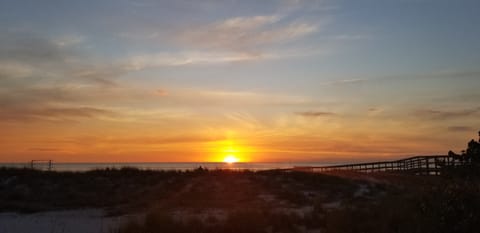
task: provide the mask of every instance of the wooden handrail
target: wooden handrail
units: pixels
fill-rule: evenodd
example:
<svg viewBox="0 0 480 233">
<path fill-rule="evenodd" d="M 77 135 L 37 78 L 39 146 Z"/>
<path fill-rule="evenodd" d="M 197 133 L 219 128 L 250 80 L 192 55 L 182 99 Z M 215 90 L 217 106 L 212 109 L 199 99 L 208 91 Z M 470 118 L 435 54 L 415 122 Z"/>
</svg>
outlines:
<svg viewBox="0 0 480 233">
<path fill-rule="evenodd" d="M 455 165 L 458 163 L 452 157 L 445 155 L 432 155 L 428 156 L 415 156 L 403 159 L 390 161 L 386 161 L 363 163 L 347 164 L 326 166 L 296 167 L 290 170 L 318 172 L 325 172 L 339 170 L 366 172 L 379 172 L 394 171 L 411 172 L 416 174 L 429 175 L 439 175 L 443 166 L 448 165 Z"/>
</svg>

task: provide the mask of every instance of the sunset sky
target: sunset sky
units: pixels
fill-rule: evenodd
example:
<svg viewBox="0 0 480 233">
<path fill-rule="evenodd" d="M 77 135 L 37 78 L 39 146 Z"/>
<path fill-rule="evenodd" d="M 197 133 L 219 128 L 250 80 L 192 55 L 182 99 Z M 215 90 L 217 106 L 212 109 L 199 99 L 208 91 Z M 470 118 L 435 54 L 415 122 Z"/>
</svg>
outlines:
<svg viewBox="0 0 480 233">
<path fill-rule="evenodd" d="M 468 140 L 476 138 L 480 125 L 480 1 L 444 0 L 279 0 L 169 1 L 139 0 L 88 0 L 76 1 L 0 0 L 0 162 L 22 162 L 34 159 L 52 159 L 59 162 L 222 161 L 224 157 L 232 155 L 243 161 L 269 162 L 322 161 L 358 161 L 374 159 L 390 159 L 414 155 L 445 154 L 450 149 L 458 151 L 465 148 Z"/>
</svg>

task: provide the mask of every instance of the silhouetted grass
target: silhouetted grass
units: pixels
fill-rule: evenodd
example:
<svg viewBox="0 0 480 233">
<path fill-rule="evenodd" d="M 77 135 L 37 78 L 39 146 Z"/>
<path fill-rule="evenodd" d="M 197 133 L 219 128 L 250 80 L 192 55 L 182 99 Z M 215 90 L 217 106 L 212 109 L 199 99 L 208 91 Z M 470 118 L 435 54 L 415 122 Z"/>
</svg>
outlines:
<svg viewBox="0 0 480 233">
<path fill-rule="evenodd" d="M 97 207 L 115 207 L 122 205 L 147 206 L 150 199 L 159 197 L 176 188 L 191 174 L 174 171 L 146 171 L 133 168 L 107 169 L 96 170 L 85 172 L 65 172 L 43 171 L 27 169 L 0 168 L 0 210 L 7 211 L 32 212 L 46 210 Z"/>
<path fill-rule="evenodd" d="M 0 211 L 34 212 L 48 210 L 86 208 L 90 207 L 107 209 L 112 214 L 121 214 L 141 211 L 147 214 L 145 218 L 133 221 L 114 231 L 120 233 L 147 232 L 311 232 L 319 231 L 330 233 L 359 232 L 476 232 L 480 223 L 480 178 L 474 175 L 465 175 L 463 171 L 451 171 L 444 177 L 428 177 L 388 174 L 357 175 L 353 173 L 332 175 L 297 172 L 267 171 L 258 172 L 197 169 L 193 171 L 153 171 L 131 168 L 94 170 L 87 172 L 54 172 L 25 169 L 0 168 Z"/>
</svg>

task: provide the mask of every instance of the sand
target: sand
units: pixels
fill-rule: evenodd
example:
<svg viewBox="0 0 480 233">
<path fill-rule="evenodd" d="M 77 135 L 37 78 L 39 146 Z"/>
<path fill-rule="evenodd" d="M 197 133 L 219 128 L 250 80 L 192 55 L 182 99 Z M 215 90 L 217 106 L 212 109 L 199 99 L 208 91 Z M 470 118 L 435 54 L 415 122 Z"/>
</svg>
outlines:
<svg viewBox="0 0 480 233">
<path fill-rule="evenodd" d="M 126 221 L 139 216 L 132 215 L 128 216 L 106 217 L 102 210 L 94 209 L 86 209 L 84 210 L 77 210 L 61 211 L 45 212 L 30 214 L 6 213 L 0 213 L 0 232 L 3 233 L 109 233 L 111 230 L 119 227 Z"/>
</svg>

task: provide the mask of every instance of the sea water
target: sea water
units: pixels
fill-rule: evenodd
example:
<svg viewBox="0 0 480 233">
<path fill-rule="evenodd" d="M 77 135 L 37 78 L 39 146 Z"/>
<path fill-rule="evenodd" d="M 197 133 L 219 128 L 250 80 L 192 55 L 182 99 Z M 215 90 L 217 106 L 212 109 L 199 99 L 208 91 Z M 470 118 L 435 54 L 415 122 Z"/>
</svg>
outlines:
<svg viewBox="0 0 480 233">
<path fill-rule="evenodd" d="M 281 169 L 308 166 L 322 166 L 333 165 L 335 164 L 321 163 L 293 163 L 283 162 L 271 163 L 239 162 L 235 163 L 213 162 L 169 162 L 127 163 L 54 163 L 52 165 L 52 170 L 59 171 L 85 171 L 97 169 L 114 168 L 123 168 L 128 167 L 146 170 L 181 170 L 183 171 L 196 169 L 200 167 L 208 169 L 250 170 L 254 171 L 276 169 Z M 0 167 L 31 168 L 31 163 L 0 163 Z M 39 169 L 48 169 L 48 163 L 39 163 L 34 165 L 34 168 Z"/>
</svg>

